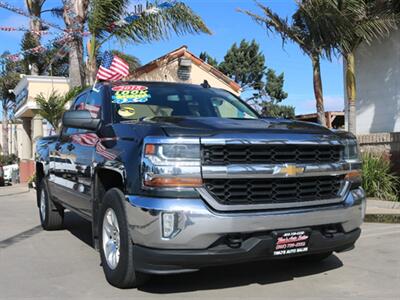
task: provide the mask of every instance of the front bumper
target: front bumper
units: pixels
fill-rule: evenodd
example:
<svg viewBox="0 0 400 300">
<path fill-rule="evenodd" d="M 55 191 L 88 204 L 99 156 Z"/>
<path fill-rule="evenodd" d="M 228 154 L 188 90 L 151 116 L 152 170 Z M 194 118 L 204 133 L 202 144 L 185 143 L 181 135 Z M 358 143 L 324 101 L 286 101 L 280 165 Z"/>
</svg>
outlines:
<svg viewBox="0 0 400 300">
<path fill-rule="evenodd" d="M 272 234 L 261 234 L 247 238 L 238 248 L 231 248 L 225 245 L 219 245 L 203 250 L 185 250 L 155 249 L 134 245 L 134 258 L 136 270 L 144 273 L 157 274 L 164 274 L 190 272 L 196 271 L 203 267 L 232 264 L 260 260 L 286 258 L 289 256 L 273 256 L 275 240 Z M 324 235 L 320 230 L 316 229 L 312 230 L 307 254 L 315 254 L 333 251 L 339 252 L 351 248 L 360 235 L 362 231 L 358 228 L 348 233 L 338 233 L 331 235 Z M 290 254 L 291 258 L 302 254 Z"/>
<path fill-rule="evenodd" d="M 151 248 L 170 249 L 207 249 L 220 238 L 230 234 L 265 232 L 275 230 L 317 226 L 322 225 L 336 224 L 340 225 L 344 233 L 350 232 L 361 226 L 365 212 L 365 192 L 359 188 L 351 191 L 347 194 L 343 202 L 339 204 L 306 208 L 301 208 L 281 210 L 238 212 L 218 212 L 211 209 L 201 198 L 188 199 L 155 198 L 136 196 L 128 196 L 125 205 L 132 240 L 135 244 Z M 171 238 L 162 238 L 162 213 L 175 213 L 175 230 Z"/>
</svg>

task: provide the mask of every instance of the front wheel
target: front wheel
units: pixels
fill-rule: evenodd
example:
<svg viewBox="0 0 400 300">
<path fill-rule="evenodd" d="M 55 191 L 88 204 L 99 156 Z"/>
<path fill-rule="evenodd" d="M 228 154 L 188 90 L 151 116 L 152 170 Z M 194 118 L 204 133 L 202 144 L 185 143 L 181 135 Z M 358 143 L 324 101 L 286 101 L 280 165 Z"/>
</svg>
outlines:
<svg viewBox="0 0 400 300">
<path fill-rule="evenodd" d="M 134 267 L 133 254 L 133 245 L 129 233 L 125 212 L 123 205 L 124 197 L 123 193 L 118 188 L 112 188 L 104 194 L 100 215 L 100 231 L 100 242 L 99 240 L 101 261 L 106 280 L 112 285 L 119 288 L 129 288 L 136 287 L 144 282 L 146 278 L 144 275 L 136 272 Z"/>
</svg>

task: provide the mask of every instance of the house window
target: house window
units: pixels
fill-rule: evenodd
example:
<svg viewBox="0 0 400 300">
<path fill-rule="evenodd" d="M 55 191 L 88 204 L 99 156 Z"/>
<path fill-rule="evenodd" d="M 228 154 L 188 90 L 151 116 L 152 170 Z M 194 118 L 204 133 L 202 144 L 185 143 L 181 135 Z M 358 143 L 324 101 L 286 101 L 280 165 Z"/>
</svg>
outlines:
<svg viewBox="0 0 400 300">
<path fill-rule="evenodd" d="M 191 70 L 191 66 L 192 62 L 190 59 L 186 58 L 180 58 L 179 61 L 177 74 L 179 79 L 183 81 L 186 81 L 190 79 Z"/>
</svg>

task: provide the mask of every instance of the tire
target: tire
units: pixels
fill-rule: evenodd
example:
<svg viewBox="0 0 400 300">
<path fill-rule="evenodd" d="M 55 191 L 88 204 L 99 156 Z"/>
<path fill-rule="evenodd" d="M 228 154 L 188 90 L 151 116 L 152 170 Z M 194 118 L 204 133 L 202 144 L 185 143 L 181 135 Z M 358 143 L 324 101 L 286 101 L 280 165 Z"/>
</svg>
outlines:
<svg viewBox="0 0 400 300">
<path fill-rule="evenodd" d="M 63 226 L 64 210 L 61 206 L 55 204 L 52 200 L 49 194 L 48 190 L 47 185 L 44 179 L 42 179 L 38 188 L 37 199 L 38 202 L 39 214 L 42 227 L 46 230 L 55 230 L 62 229 Z"/>
<path fill-rule="evenodd" d="M 130 288 L 137 287 L 145 282 L 148 277 L 144 275 L 135 271 L 133 257 L 133 244 L 130 237 L 125 210 L 123 205 L 124 197 L 123 193 L 118 188 L 112 188 L 105 193 L 100 210 L 99 221 L 99 242 L 101 262 L 106 279 L 112 285 L 118 288 Z"/>
<path fill-rule="evenodd" d="M 311 262 L 319 262 L 326 259 L 331 256 L 333 252 L 323 252 L 325 253 L 320 253 L 307 255 L 303 256 L 295 257 L 293 258 L 298 261 Z"/>
</svg>

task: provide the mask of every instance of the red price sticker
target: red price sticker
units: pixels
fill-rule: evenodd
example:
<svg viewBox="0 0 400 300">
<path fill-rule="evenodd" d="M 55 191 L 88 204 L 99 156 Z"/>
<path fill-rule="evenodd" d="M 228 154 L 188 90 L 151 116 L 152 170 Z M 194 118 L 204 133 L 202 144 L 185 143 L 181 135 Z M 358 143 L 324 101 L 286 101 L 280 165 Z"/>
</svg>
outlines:
<svg viewBox="0 0 400 300">
<path fill-rule="evenodd" d="M 116 86 L 112 87 L 112 91 L 143 91 L 148 89 L 147 87 L 138 85 L 123 85 L 119 86 Z"/>
</svg>

